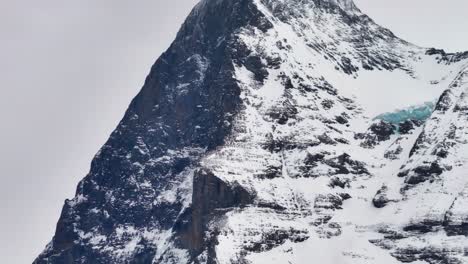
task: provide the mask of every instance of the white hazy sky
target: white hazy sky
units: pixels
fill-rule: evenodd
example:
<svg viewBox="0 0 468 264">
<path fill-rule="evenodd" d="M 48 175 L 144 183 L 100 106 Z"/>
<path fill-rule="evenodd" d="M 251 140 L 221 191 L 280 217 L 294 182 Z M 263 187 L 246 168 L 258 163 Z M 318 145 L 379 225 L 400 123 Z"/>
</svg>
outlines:
<svg viewBox="0 0 468 264">
<path fill-rule="evenodd" d="M 133 96 L 138 92 L 153 62 L 170 44 L 183 20 L 197 0 L 77 0 L 73 1 L 53 0 L 0 0 L 0 202 L 0 262 L 11 264 L 31 263 L 52 237 L 64 199 L 72 197 L 77 183 L 87 173 L 91 159 L 117 124 Z M 468 50 L 468 19 L 466 15 L 468 0 L 355 0 L 356 4 L 379 23 L 393 30 L 397 35 L 422 46 L 444 48 L 449 51 Z"/>
</svg>

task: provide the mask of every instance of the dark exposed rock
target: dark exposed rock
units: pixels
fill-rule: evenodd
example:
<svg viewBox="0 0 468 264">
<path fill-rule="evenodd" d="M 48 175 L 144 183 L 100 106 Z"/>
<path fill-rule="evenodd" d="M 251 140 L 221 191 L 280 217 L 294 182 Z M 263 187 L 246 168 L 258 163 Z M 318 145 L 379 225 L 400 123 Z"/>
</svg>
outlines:
<svg viewBox="0 0 468 264">
<path fill-rule="evenodd" d="M 338 195 L 341 197 L 343 201 L 345 201 L 351 199 L 352 197 L 350 194 L 346 193 L 339 193 Z"/>
<path fill-rule="evenodd" d="M 324 160 L 326 153 L 318 153 L 314 154 L 308 153 L 305 159 L 301 168 L 301 170 L 303 173 L 302 177 L 310 178 L 311 177 L 316 177 L 320 175 L 315 175 L 312 170 L 319 164 L 324 161 Z"/>
<path fill-rule="evenodd" d="M 441 158 L 447 158 L 447 157 L 449 153 L 448 149 L 445 147 L 439 147 L 441 148 L 437 148 L 433 154 Z"/>
<path fill-rule="evenodd" d="M 415 168 L 412 175 L 408 176 L 405 182 L 408 184 L 414 185 L 428 180 L 443 173 L 444 169 L 440 167 L 440 165 L 436 162 L 434 162 L 429 165 L 423 165 Z"/>
<path fill-rule="evenodd" d="M 308 153 L 304 161 L 304 164 L 308 166 L 315 166 L 319 163 L 323 161 L 325 157 L 325 154 L 323 153 L 312 154 Z"/>
<path fill-rule="evenodd" d="M 362 162 L 353 160 L 349 155 L 345 153 L 341 155 L 327 159 L 326 156 L 329 153 L 321 153 L 311 154 L 309 153 L 304 160 L 304 164 L 300 168 L 303 173 L 302 177 L 316 177 L 321 175 L 315 175 L 313 170 L 320 164 L 325 164 L 334 169 L 334 171 L 330 172 L 328 176 L 343 174 L 353 174 L 358 175 L 365 174 L 369 174 L 368 170 L 366 169 L 366 165 Z M 347 182 L 339 182 L 338 178 L 333 178 L 336 179 L 329 184 L 338 184 L 335 186 L 340 186 L 344 184 L 345 187 Z"/>
<path fill-rule="evenodd" d="M 445 52 L 443 49 L 429 48 L 426 52 L 427 55 L 430 55 L 439 56 L 439 62 L 452 63 L 458 62 L 460 61 L 468 58 L 468 52 L 450 53 Z"/>
<path fill-rule="evenodd" d="M 328 224 L 332 218 L 332 216 L 330 215 L 324 215 L 319 217 L 318 217 L 315 221 L 311 223 L 314 226 L 320 226 L 326 224 Z"/>
<path fill-rule="evenodd" d="M 419 135 L 419 136 L 410 151 L 410 155 L 408 156 L 412 157 L 418 150 L 420 150 L 422 145 L 427 141 L 427 137 L 424 131 Z"/>
<path fill-rule="evenodd" d="M 445 56 L 446 54 L 446 53 L 443 49 L 429 48 L 426 52 L 427 55 L 440 55 Z"/>
<path fill-rule="evenodd" d="M 302 177 L 311 178 L 319 176 L 320 175 L 315 175 L 312 170 L 319 164 L 324 161 L 325 155 L 325 153 L 318 153 L 314 154 L 308 153 L 306 157 L 303 162 L 303 164 L 300 169 L 303 172 Z"/>
<path fill-rule="evenodd" d="M 349 155 L 345 153 L 335 158 L 330 159 L 325 161 L 325 164 L 335 169 L 335 174 L 369 174 L 368 170 L 366 168 L 365 164 L 362 162 L 356 161 L 352 159 L 350 155 Z"/>
<path fill-rule="evenodd" d="M 406 263 L 410 263 L 419 260 L 424 261 L 430 264 L 462 264 L 463 262 L 452 257 L 453 253 L 448 250 L 439 249 L 431 247 L 421 249 L 415 248 L 411 248 L 399 249 L 391 255 L 393 256 L 402 262 Z"/>
<path fill-rule="evenodd" d="M 261 234 L 262 238 L 257 242 L 253 242 L 245 245 L 244 249 L 251 252 L 263 252 L 268 251 L 283 244 L 288 240 L 294 243 L 298 243 L 306 241 L 309 237 L 307 230 L 298 230 L 292 229 L 286 230 L 278 229 L 273 231 Z"/>
<path fill-rule="evenodd" d="M 397 174 L 399 178 L 400 177 L 405 177 L 409 174 L 409 170 L 403 170 L 401 171 Z M 403 167 L 402 169 L 404 169 Z"/>
<path fill-rule="evenodd" d="M 343 114 L 336 117 L 335 120 L 340 124 L 347 124 L 350 122 L 348 121 L 349 117 L 346 113 L 343 113 Z"/>
<path fill-rule="evenodd" d="M 399 133 L 404 134 L 408 134 L 417 127 L 421 125 L 422 122 L 417 120 L 406 120 L 398 125 L 398 129 Z"/>
<path fill-rule="evenodd" d="M 389 188 L 385 185 L 383 185 L 377 192 L 372 202 L 373 202 L 373 205 L 377 208 L 382 208 L 386 206 L 389 202 L 391 202 L 393 201 L 389 199 L 387 195 L 388 189 Z"/>
<path fill-rule="evenodd" d="M 359 70 L 359 68 L 353 65 L 350 59 L 346 57 L 341 57 L 341 63 L 339 64 L 341 68 L 345 73 L 350 75 Z"/>
<path fill-rule="evenodd" d="M 329 145 L 335 145 L 337 144 L 335 140 L 330 137 L 326 134 L 323 134 L 317 137 L 317 138 L 322 144 Z"/>
<path fill-rule="evenodd" d="M 308 142 L 310 143 L 304 142 L 299 143 L 292 138 L 288 137 L 274 138 L 272 134 L 271 133 L 266 135 L 266 140 L 262 143 L 262 147 L 267 150 L 274 153 L 277 153 L 284 150 L 301 149 L 305 149 L 310 146 L 314 146 L 318 145 L 318 143 L 314 141 Z"/>
<path fill-rule="evenodd" d="M 439 99 L 439 100 L 436 105 L 435 110 L 436 111 L 442 112 L 446 112 L 450 107 L 453 102 L 452 101 L 452 92 L 449 90 L 447 90 L 443 92 Z"/>
<path fill-rule="evenodd" d="M 329 185 L 332 189 L 333 188 L 339 187 L 343 189 L 348 188 L 350 188 L 350 182 L 352 182 L 348 179 L 343 179 L 339 177 L 333 177 L 330 181 Z"/>
<path fill-rule="evenodd" d="M 408 237 L 408 233 L 401 230 L 388 229 L 387 225 L 382 227 L 378 228 L 378 232 L 384 235 L 384 238 L 393 241 L 403 239 Z M 381 244 L 380 243 L 383 241 L 381 240 L 376 240 L 372 243 L 380 244 L 379 246 L 384 246 Z"/>
<path fill-rule="evenodd" d="M 245 64 L 244 65 L 247 69 L 253 73 L 254 73 L 254 77 L 257 82 L 263 83 L 266 78 L 268 77 L 268 72 L 266 69 L 266 67 L 259 56 L 251 55 L 245 60 Z"/>
<path fill-rule="evenodd" d="M 317 89 L 312 87 L 311 85 L 307 84 L 305 84 L 301 82 L 300 84 L 299 82 L 299 85 L 298 90 L 302 92 L 303 93 L 308 93 L 317 92 Z"/>
<path fill-rule="evenodd" d="M 400 146 L 398 146 L 398 147 L 394 149 L 388 150 L 384 153 L 384 157 L 387 159 L 394 160 L 398 159 L 400 155 L 403 151 L 403 148 Z"/>
<path fill-rule="evenodd" d="M 326 195 L 320 195 L 316 197 L 314 207 L 316 209 L 327 209 L 338 210 L 342 209 L 343 202 L 343 198 L 341 196 L 330 194 Z"/>
<path fill-rule="evenodd" d="M 347 139 L 343 138 L 335 138 L 334 140 L 339 143 L 347 145 L 350 143 Z"/>
<path fill-rule="evenodd" d="M 325 110 L 327 110 L 331 109 L 334 105 L 334 101 L 330 100 L 325 100 L 321 102 L 322 106 Z"/>
<path fill-rule="evenodd" d="M 255 205 L 259 207 L 260 208 L 267 208 L 272 209 L 276 211 L 283 211 L 287 210 L 287 208 L 283 206 L 279 205 L 275 203 L 269 203 L 261 201 L 258 201 Z"/>
<path fill-rule="evenodd" d="M 282 77 L 282 84 L 284 85 L 285 89 L 293 89 L 294 87 L 294 86 L 290 77 L 284 75 L 280 77 Z"/>
<path fill-rule="evenodd" d="M 366 133 L 360 133 L 356 134 L 355 138 L 363 140 L 361 147 L 372 148 L 380 143 L 380 142 L 389 140 L 391 136 L 396 133 L 397 127 L 394 125 L 382 120 L 378 122 L 373 124 L 372 124 Z"/>
<path fill-rule="evenodd" d="M 383 121 L 380 122 L 372 125 L 371 126 L 369 130 L 375 135 L 376 135 L 378 140 L 381 141 L 385 141 L 390 139 L 390 136 L 394 134 L 396 129 L 395 126 L 387 122 Z"/>
<path fill-rule="evenodd" d="M 334 232 L 330 232 L 329 234 L 330 238 L 332 236 L 337 236 L 341 235 L 342 231 L 341 233 L 341 225 L 337 223 L 329 223 L 328 226 L 329 228 L 334 230 Z"/>
<path fill-rule="evenodd" d="M 257 175 L 258 178 L 263 179 L 272 179 L 282 177 L 282 167 L 281 165 L 277 166 L 272 165 L 268 166 L 267 166 L 266 170 L 260 174 Z"/>
<path fill-rule="evenodd" d="M 331 239 L 329 238 L 340 236 L 342 233 L 342 228 L 340 224 L 334 222 L 330 222 L 328 223 L 320 226 L 316 231 L 319 236 L 324 239 Z"/>
<path fill-rule="evenodd" d="M 437 230 L 437 228 L 441 227 L 443 222 L 439 221 L 427 220 L 423 220 L 422 222 L 418 222 L 405 226 L 403 230 L 407 232 L 426 233 L 433 232 Z"/>
<path fill-rule="evenodd" d="M 201 253 L 205 247 L 209 246 L 210 241 L 205 241 L 204 233 L 207 231 L 207 225 L 214 216 L 218 209 L 227 209 L 235 207 L 242 207 L 253 203 L 254 195 L 250 193 L 238 184 L 231 185 L 226 183 L 208 171 L 201 169 L 195 173 L 194 179 L 192 201 L 192 206 L 190 210 L 190 221 L 188 221 L 186 226 L 179 226 L 180 243 L 183 247 L 189 249 L 194 257 Z"/>
<path fill-rule="evenodd" d="M 276 47 L 280 50 L 287 50 L 286 46 L 283 44 L 283 41 L 279 40 L 276 42 Z"/>
<path fill-rule="evenodd" d="M 463 236 L 468 237 L 468 222 L 465 222 L 460 224 L 444 223 L 444 229 L 446 232 L 448 236 Z"/>
<path fill-rule="evenodd" d="M 396 247 L 392 246 L 393 242 L 415 236 L 427 234 L 429 233 L 434 234 L 442 230 L 443 223 L 441 221 L 427 220 L 427 219 L 420 222 L 413 223 L 403 228 L 403 231 L 382 229 L 378 231 L 384 235 L 385 239 L 373 240 L 370 242 L 382 248 L 392 251 L 391 255 L 403 263 L 409 263 L 417 261 L 424 261 L 431 264 L 461 264 L 460 259 L 455 257 L 460 254 L 459 249 L 447 249 L 443 247 L 436 247 L 428 245 L 426 246 L 419 246 L 407 245 L 403 247 Z M 391 243 L 386 243 L 385 241 L 390 242 Z"/>
<path fill-rule="evenodd" d="M 281 125 L 285 125 L 290 119 L 295 119 L 296 115 L 298 114 L 298 110 L 289 100 L 285 100 L 282 104 L 278 106 L 271 109 L 269 113 L 269 116 L 279 124 Z"/>
<path fill-rule="evenodd" d="M 321 90 L 323 90 L 330 94 L 331 95 L 335 95 L 335 97 L 338 93 L 335 87 L 334 87 L 329 83 L 325 80 L 323 79 L 321 84 L 318 84 L 316 87 Z"/>
<path fill-rule="evenodd" d="M 282 59 L 279 57 L 266 57 L 265 59 L 269 68 L 275 69 L 279 69 L 282 62 Z"/>
</svg>

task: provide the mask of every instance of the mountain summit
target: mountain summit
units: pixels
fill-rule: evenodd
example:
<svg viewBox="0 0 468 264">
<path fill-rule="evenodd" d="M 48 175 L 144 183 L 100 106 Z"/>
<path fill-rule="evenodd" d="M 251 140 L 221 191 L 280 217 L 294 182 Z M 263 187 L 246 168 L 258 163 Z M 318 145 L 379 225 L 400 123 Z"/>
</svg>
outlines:
<svg viewBox="0 0 468 264">
<path fill-rule="evenodd" d="M 319 1 L 315 1 L 315 2 L 320 4 L 320 2 L 327 2 L 337 6 L 341 8 L 342 10 L 355 12 L 359 10 L 357 8 L 356 6 L 353 1 L 354 0 L 321 0 L 323 1 L 317 0 Z M 311 1 L 313 0 L 309 0 Z"/>
<path fill-rule="evenodd" d="M 402 40 L 364 14 L 349 0 L 202 0 L 191 12 L 171 46 L 154 64 L 142 89 L 132 102 L 119 125 L 93 160 L 90 172 L 79 184 L 74 198 L 66 201 L 53 238 L 34 264 L 95 263 L 247 263 L 309 263 L 314 259 L 326 264 L 468 263 L 468 178 L 466 174 L 468 167 L 468 53 L 449 54 L 442 50 L 422 48 Z M 395 111 L 399 109 L 414 109 L 426 103 L 424 118 L 415 111 Z M 394 112 L 391 123 L 383 117 Z"/>
</svg>

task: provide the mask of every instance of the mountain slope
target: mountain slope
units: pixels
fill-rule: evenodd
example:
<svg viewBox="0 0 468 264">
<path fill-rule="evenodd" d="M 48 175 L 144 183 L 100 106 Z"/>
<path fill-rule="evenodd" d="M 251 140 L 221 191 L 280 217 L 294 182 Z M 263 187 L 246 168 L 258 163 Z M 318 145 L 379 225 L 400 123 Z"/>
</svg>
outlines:
<svg viewBox="0 0 468 264">
<path fill-rule="evenodd" d="M 34 263 L 303 263 L 310 258 L 319 258 L 322 263 L 396 263 L 416 261 L 423 263 L 466 263 L 468 212 L 462 205 L 468 196 L 463 172 L 467 162 L 465 121 L 468 53 L 448 54 L 440 50 L 420 48 L 400 39 L 375 23 L 358 9 L 351 0 L 202 0 L 190 14 L 170 48 L 156 61 L 141 91 L 132 102 L 122 121 L 93 161 L 90 173 L 78 186 L 76 197 L 66 201 L 52 241 Z M 380 114 L 437 99 L 442 94 L 428 122 L 408 119 L 397 125 L 373 119 Z"/>
</svg>

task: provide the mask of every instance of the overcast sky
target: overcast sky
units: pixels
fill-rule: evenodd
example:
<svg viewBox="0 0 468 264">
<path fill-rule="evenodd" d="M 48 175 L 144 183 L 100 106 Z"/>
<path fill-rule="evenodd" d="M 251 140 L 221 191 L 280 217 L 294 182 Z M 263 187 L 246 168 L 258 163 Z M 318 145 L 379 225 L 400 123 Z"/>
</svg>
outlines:
<svg viewBox="0 0 468 264">
<path fill-rule="evenodd" d="M 197 0 L 40 0 L 0 0 L 0 184 L 0 262 L 11 264 L 31 263 L 52 237 L 64 199 L 72 197 L 77 183 L 87 172 L 92 158 L 119 121 L 133 96 L 138 92 L 153 62 L 170 44 L 183 20 Z M 379 23 L 391 29 L 398 35 L 421 46 L 445 48 L 450 51 L 468 50 L 468 19 L 466 15 L 468 0 L 355 0 L 356 4 Z"/>
</svg>

